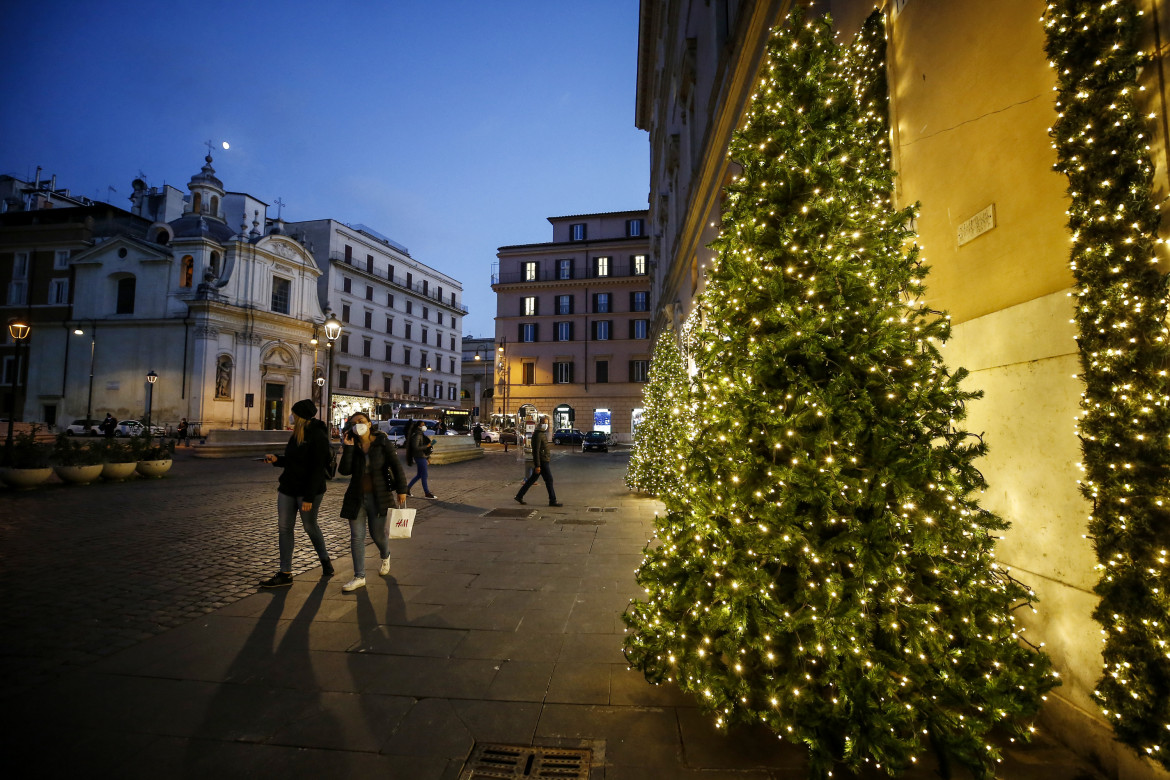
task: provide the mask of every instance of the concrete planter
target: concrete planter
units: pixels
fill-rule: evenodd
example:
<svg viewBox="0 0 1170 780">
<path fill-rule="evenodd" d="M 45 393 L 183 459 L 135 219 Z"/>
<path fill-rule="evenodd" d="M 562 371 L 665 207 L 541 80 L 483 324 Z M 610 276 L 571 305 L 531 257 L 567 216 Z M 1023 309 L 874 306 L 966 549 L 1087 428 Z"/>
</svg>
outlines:
<svg viewBox="0 0 1170 780">
<path fill-rule="evenodd" d="M 96 480 L 101 476 L 103 469 L 102 463 L 94 465 L 74 466 L 55 466 L 53 469 L 59 478 L 64 482 L 71 484 L 88 484 Z"/>
<path fill-rule="evenodd" d="M 39 485 L 49 479 L 53 472 L 51 467 L 43 468 L 6 468 L 0 469 L 0 479 L 13 488 L 22 489 L 30 489 Z"/>
<path fill-rule="evenodd" d="M 171 468 L 173 460 L 169 459 L 159 460 L 138 461 L 136 467 L 137 472 L 144 477 L 161 477 Z"/>
<path fill-rule="evenodd" d="M 126 462 L 124 463 L 107 463 L 103 464 L 101 475 L 103 479 L 110 481 L 122 481 L 128 478 L 134 474 L 137 466 L 137 462 Z"/>
</svg>

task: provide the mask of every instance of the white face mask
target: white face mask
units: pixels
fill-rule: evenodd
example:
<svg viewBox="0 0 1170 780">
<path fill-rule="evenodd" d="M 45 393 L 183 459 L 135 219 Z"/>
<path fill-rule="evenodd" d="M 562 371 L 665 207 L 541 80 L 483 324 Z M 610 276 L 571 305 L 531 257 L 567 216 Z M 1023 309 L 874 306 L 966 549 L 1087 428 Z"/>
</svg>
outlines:
<svg viewBox="0 0 1170 780">
<path fill-rule="evenodd" d="M 541 431 L 547 431 L 548 427 L 548 424 L 540 424 L 537 428 Z"/>
<path fill-rule="evenodd" d="M 365 423 L 357 423 L 352 427 L 356 435 L 363 437 L 369 432 L 369 426 Z"/>
</svg>

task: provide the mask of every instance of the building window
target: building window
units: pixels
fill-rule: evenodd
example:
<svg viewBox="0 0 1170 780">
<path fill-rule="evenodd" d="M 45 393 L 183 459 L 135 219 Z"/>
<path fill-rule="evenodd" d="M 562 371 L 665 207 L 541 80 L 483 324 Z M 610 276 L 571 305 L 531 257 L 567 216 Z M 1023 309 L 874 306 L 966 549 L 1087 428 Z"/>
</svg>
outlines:
<svg viewBox="0 0 1170 780">
<path fill-rule="evenodd" d="M 594 313 L 607 313 L 611 311 L 610 305 L 611 301 L 611 293 L 596 293 L 594 296 Z"/>
<path fill-rule="evenodd" d="M 343 292 L 348 293 L 352 293 L 352 283 L 350 278 L 343 277 L 343 282 L 342 286 Z"/>
<path fill-rule="evenodd" d="M 558 280 L 567 280 L 572 279 L 572 259 L 560 259 L 557 261 L 558 267 Z"/>
<path fill-rule="evenodd" d="M 29 254 L 26 252 L 16 252 L 14 255 L 12 275 L 12 279 L 17 280 L 22 280 L 27 279 L 28 273 L 28 262 Z"/>
<path fill-rule="evenodd" d="M 120 278 L 117 282 L 117 287 L 116 308 L 115 313 L 120 314 L 131 314 L 134 312 L 136 281 L 134 276 Z"/>
<path fill-rule="evenodd" d="M 529 343 L 537 341 L 537 324 L 533 323 L 527 323 L 519 325 L 520 337 L 519 341 Z"/>
<path fill-rule="evenodd" d="M 424 344 L 428 342 L 429 333 L 428 328 L 424 327 L 421 330 L 421 335 L 420 342 Z"/>
<path fill-rule="evenodd" d="M 537 281 L 539 274 L 539 261 L 525 261 L 523 264 L 523 281 Z"/>
<path fill-rule="evenodd" d="M 387 302 L 386 304 L 388 308 L 394 308 L 394 295 L 391 293 L 387 293 Z"/>
<path fill-rule="evenodd" d="M 373 299 L 374 289 L 372 286 L 366 285 L 366 299 L 372 301 Z"/>
<path fill-rule="evenodd" d="M 438 332 L 436 334 L 436 339 L 435 346 L 439 348 L 441 348 L 441 340 L 442 334 Z"/>
<path fill-rule="evenodd" d="M 634 255 L 632 258 L 632 271 L 634 275 L 645 275 L 647 271 L 646 255 Z"/>
<path fill-rule="evenodd" d="M 366 267 L 367 273 L 374 274 L 374 256 L 367 254 L 367 260 Z"/>
<path fill-rule="evenodd" d="M 450 337 L 450 346 L 449 348 L 453 351 L 456 349 L 455 338 L 454 334 Z"/>
<path fill-rule="evenodd" d="M 349 353 L 349 334 L 342 334 L 340 340 L 340 351 L 344 353 Z"/>
<path fill-rule="evenodd" d="M 10 282 L 8 287 L 7 302 L 8 305 L 22 305 L 26 303 L 27 287 L 27 282 L 22 280 Z"/>
<path fill-rule="evenodd" d="M 393 392 L 392 387 L 392 376 L 383 375 L 383 392 L 388 394 Z"/>
<path fill-rule="evenodd" d="M 404 346 L 403 349 L 403 363 L 407 365 L 411 365 L 411 348 Z"/>
<path fill-rule="evenodd" d="M 455 305 L 456 307 L 456 297 L 454 292 L 450 293 L 450 305 L 454 307 Z"/>
<path fill-rule="evenodd" d="M 609 383 L 609 377 L 608 371 L 609 367 L 609 360 L 597 360 L 595 365 L 596 369 L 595 373 L 596 377 L 595 381 L 598 383 Z"/>
<path fill-rule="evenodd" d="M 393 346 L 391 343 L 385 343 L 384 358 L 385 362 L 392 362 Z"/>
<path fill-rule="evenodd" d="M 573 341 L 573 322 L 558 322 L 554 324 L 555 338 L 556 341 Z"/>
<path fill-rule="evenodd" d="M 611 337 L 611 321 L 593 321 L 593 339 L 598 341 L 605 340 L 609 340 Z"/>
<path fill-rule="evenodd" d="M 575 241 L 585 241 L 587 234 L 585 223 L 578 223 L 570 225 L 570 240 Z"/>
<path fill-rule="evenodd" d="M 457 327 L 456 326 L 456 319 L 454 315 L 450 315 L 450 326 L 453 328 Z M 452 300 L 452 305 L 454 305 L 454 300 Z"/>
<path fill-rule="evenodd" d="M 442 290 L 441 286 L 437 286 L 435 296 L 438 301 L 442 302 Z"/>
<path fill-rule="evenodd" d="M 348 245 L 344 245 L 344 263 L 352 265 L 352 246 Z"/>
<path fill-rule="evenodd" d="M 70 252 L 69 250 L 56 250 L 54 254 L 54 269 L 59 270 L 66 270 L 69 264 Z"/>
<path fill-rule="evenodd" d="M 649 361 L 645 360 L 631 360 L 629 363 L 629 374 L 631 382 L 644 382 L 647 380 L 648 366 Z"/>
<path fill-rule="evenodd" d="M 413 276 L 412 272 L 407 272 L 406 277 L 406 285 L 408 289 L 413 289 Z"/>
<path fill-rule="evenodd" d="M 387 265 L 387 279 L 393 282 L 394 278 L 394 265 Z"/>
<path fill-rule="evenodd" d="M 630 322 L 630 339 L 647 339 L 649 336 L 649 319 L 637 319 Z"/>
<path fill-rule="evenodd" d="M 452 385 L 448 389 L 448 400 L 452 401 L 456 400 L 456 387 Z"/>
<path fill-rule="evenodd" d="M 632 219 L 626 221 L 626 233 L 627 237 L 640 237 L 643 235 L 644 221 L 641 219 Z"/>
<path fill-rule="evenodd" d="M 373 312 L 370 310 L 366 310 L 364 313 L 364 327 L 367 329 L 372 329 L 372 320 Z"/>
<path fill-rule="evenodd" d="M 57 305 L 64 304 L 68 304 L 68 299 L 69 281 L 66 279 L 52 279 L 50 285 L 48 299 L 48 303 Z"/>
<path fill-rule="evenodd" d="M 646 291 L 640 291 L 630 293 L 630 311 L 641 312 L 648 311 L 649 293 Z"/>
<path fill-rule="evenodd" d="M 429 307 L 423 305 L 422 310 L 422 319 L 429 319 Z"/>
<path fill-rule="evenodd" d="M 454 374 L 455 372 L 455 360 L 453 357 L 449 357 L 449 373 Z"/>
<path fill-rule="evenodd" d="M 393 317 L 386 317 L 385 332 L 392 335 L 393 333 Z"/>
<path fill-rule="evenodd" d="M 529 385 L 535 384 L 535 364 L 531 362 L 523 363 L 522 384 Z"/>
<path fill-rule="evenodd" d="M 594 258 L 594 277 L 609 277 L 611 272 L 610 263 L 610 258 L 605 256 Z"/>
<path fill-rule="evenodd" d="M 409 396 L 410 392 L 410 377 L 403 377 L 402 380 L 403 393 Z"/>
<path fill-rule="evenodd" d="M 405 308 L 407 314 L 413 314 L 413 303 L 411 300 L 407 300 L 406 303 L 406 310 Z"/>
<path fill-rule="evenodd" d="M 556 313 L 559 315 L 567 315 L 573 313 L 573 295 L 560 295 L 556 297 Z"/>
<path fill-rule="evenodd" d="M 412 322 L 404 322 L 404 338 L 409 340 L 412 336 Z"/>
<path fill-rule="evenodd" d="M 361 382 L 361 389 L 364 391 L 370 391 L 370 375 L 363 372 Z"/>
<path fill-rule="evenodd" d="M 341 319 L 343 323 L 350 323 L 350 308 L 349 304 L 343 304 L 342 308 L 342 312 Z"/>
<path fill-rule="evenodd" d="M 372 340 L 367 338 L 368 339 L 363 339 L 363 356 L 369 358 L 367 357 L 371 357 Z"/>
<path fill-rule="evenodd" d="M 348 377 L 348 370 L 344 369 L 339 369 L 338 376 L 338 385 L 341 389 L 347 387 Z"/>
<path fill-rule="evenodd" d="M 553 362 L 553 383 L 566 384 L 573 382 L 573 368 L 574 364 L 571 362 Z"/>
<path fill-rule="evenodd" d="M 184 288 L 190 288 L 193 283 L 193 258 L 190 254 L 182 257 L 180 273 L 180 286 Z"/>
<path fill-rule="evenodd" d="M 427 296 L 428 293 L 428 280 L 424 279 L 422 282 L 422 293 Z"/>
<path fill-rule="evenodd" d="M 521 316 L 536 316 L 538 313 L 537 297 L 523 297 L 521 303 L 522 303 L 520 312 Z"/>
<path fill-rule="evenodd" d="M 420 395 L 424 397 L 428 395 L 429 387 L 429 383 L 424 380 L 420 380 Z"/>
</svg>

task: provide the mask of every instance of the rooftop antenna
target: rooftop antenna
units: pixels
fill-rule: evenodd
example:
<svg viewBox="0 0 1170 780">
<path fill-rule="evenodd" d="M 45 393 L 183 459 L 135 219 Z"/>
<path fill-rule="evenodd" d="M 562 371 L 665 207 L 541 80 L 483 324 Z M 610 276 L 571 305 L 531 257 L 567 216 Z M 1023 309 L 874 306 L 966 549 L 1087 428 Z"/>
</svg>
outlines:
<svg viewBox="0 0 1170 780">
<path fill-rule="evenodd" d="M 274 200 L 274 204 L 278 205 L 278 213 L 277 220 L 281 220 L 281 212 L 283 205 L 286 205 L 280 197 L 279 197 Z"/>
</svg>

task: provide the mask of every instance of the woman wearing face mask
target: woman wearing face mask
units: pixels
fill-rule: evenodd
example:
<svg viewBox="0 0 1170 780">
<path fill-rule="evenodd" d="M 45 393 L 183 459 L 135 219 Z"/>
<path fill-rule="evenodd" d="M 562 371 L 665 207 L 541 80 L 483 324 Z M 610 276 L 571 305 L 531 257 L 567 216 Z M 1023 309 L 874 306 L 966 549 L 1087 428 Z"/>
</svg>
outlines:
<svg viewBox="0 0 1170 780">
<path fill-rule="evenodd" d="M 416 482 L 421 480 L 425 498 L 430 499 L 438 498 L 429 490 L 428 479 L 428 462 L 432 449 L 432 444 L 426 435 L 426 430 L 424 422 L 416 419 L 411 425 L 407 434 L 407 465 L 417 465 L 417 472 L 407 486 L 407 495 Z"/>
<path fill-rule="evenodd" d="M 293 529 L 299 509 L 302 524 L 312 543 L 321 563 L 323 576 L 331 576 L 334 572 L 317 519 L 318 512 L 327 484 L 326 469 L 332 453 L 325 423 L 314 418 L 318 410 L 311 400 L 303 399 L 293 405 L 290 420 L 293 430 L 283 455 L 267 454 L 263 460 L 283 470 L 278 482 L 278 530 L 280 569 L 273 577 L 260 583 L 265 588 L 288 587 L 292 582 Z"/>
<path fill-rule="evenodd" d="M 549 419 L 548 415 L 542 415 L 540 419 L 531 441 L 534 468 L 522 485 L 515 498 L 518 503 L 525 504 L 524 496 L 528 489 L 534 484 L 538 477 L 543 478 L 547 490 L 550 507 L 559 507 L 563 505 L 556 499 L 550 466 L 551 458 L 551 452 L 548 444 L 547 433 L 549 426 Z"/>
<path fill-rule="evenodd" d="M 365 587 L 365 545 L 367 528 L 380 554 L 381 562 L 379 573 L 384 576 L 389 574 L 389 550 L 386 525 L 387 511 L 393 506 L 404 506 L 407 492 L 405 476 L 394 443 L 382 432 L 373 430 L 367 415 L 358 411 L 348 419 L 343 440 L 343 452 L 338 470 L 340 474 L 352 477 L 343 499 L 341 516 L 349 520 L 351 532 L 351 549 L 354 571 L 354 578 L 341 588 L 346 593 Z"/>
</svg>

